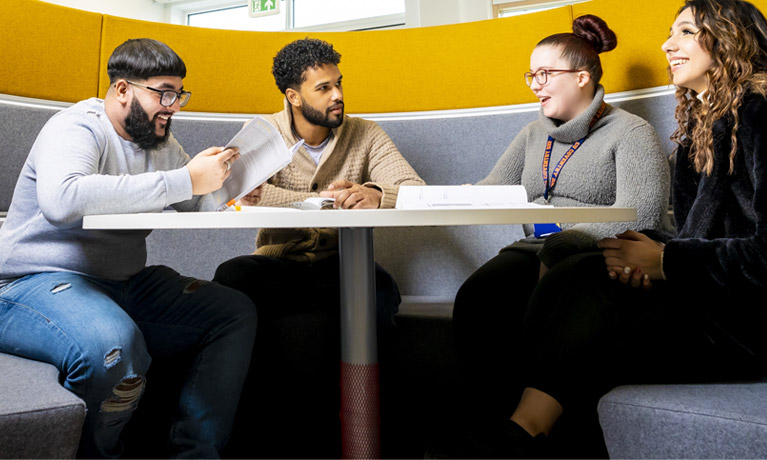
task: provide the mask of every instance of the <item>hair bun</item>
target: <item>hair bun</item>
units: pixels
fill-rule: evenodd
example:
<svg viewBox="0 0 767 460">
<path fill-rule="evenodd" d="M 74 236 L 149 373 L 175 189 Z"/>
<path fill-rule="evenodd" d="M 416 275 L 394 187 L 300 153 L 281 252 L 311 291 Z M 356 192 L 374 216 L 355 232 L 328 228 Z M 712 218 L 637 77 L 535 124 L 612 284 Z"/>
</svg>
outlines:
<svg viewBox="0 0 767 460">
<path fill-rule="evenodd" d="M 605 21 L 598 17 L 593 15 L 584 15 L 577 18 L 573 21 L 573 34 L 587 41 L 593 46 L 597 53 L 601 53 L 609 51 L 613 49 L 617 46 L 617 38 L 615 34 L 607 25 Z"/>
</svg>

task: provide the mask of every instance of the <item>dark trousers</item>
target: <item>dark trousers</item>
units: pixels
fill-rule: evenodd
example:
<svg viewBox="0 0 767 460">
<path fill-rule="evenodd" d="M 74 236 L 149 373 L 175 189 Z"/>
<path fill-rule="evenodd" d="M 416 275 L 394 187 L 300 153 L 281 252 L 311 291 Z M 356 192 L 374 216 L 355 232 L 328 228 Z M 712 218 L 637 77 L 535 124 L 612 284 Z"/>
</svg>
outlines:
<svg viewBox="0 0 767 460">
<path fill-rule="evenodd" d="M 259 314 L 268 317 L 273 317 L 329 309 L 338 310 L 340 300 L 339 257 L 327 258 L 315 263 L 308 263 L 257 255 L 247 255 L 234 258 L 221 264 L 215 274 L 214 281 L 239 290 L 248 295 L 256 304 Z M 379 327 L 392 326 L 401 300 L 399 290 L 393 277 L 376 263 L 375 268 L 377 319 Z"/>
<path fill-rule="evenodd" d="M 340 454 L 340 423 L 338 414 L 340 405 L 340 289 L 338 256 L 310 264 L 263 256 L 248 255 L 231 259 L 218 267 L 213 281 L 242 291 L 255 302 L 259 320 L 251 367 L 245 385 L 230 446 L 224 455 L 236 458 L 338 458 Z M 376 300 L 378 320 L 379 342 L 394 330 L 394 316 L 398 310 L 400 295 L 395 281 L 384 269 L 376 265 Z"/>
<path fill-rule="evenodd" d="M 680 286 L 661 281 L 655 282 L 651 290 L 633 288 L 608 278 L 601 253 L 574 256 L 557 265 L 539 283 L 531 298 L 525 321 L 527 350 L 532 355 L 525 383 L 552 395 L 566 407 L 576 401 L 590 400 L 594 403 L 607 391 L 621 384 L 699 382 L 759 378 L 762 373 L 765 316 L 736 294 L 714 286 Z"/>
<path fill-rule="evenodd" d="M 456 296 L 453 314 L 453 326 L 465 393 L 462 409 L 472 418 L 509 418 L 519 399 L 522 389 L 519 377 L 519 352 L 523 345 L 523 325 L 528 301 L 537 283 L 540 262 L 535 253 L 513 250 L 502 252 L 479 268 L 463 283 Z"/>
<path fill-rule="evenodd" d="M 470 383 L 466 391 L 487 390 L 481 397 L 487 410 L 500 417 L 506 417 L 515 409 L 521 389 L 530 386 L 551 395 L 563 405 L 564 412 L 553 433 L 563 457 L 604 456 L 596 409 L 599 398 L 610 389 L 622 384 L 700 382 L 753 379 L 764 375 L 763 346 L 759 345 L 766 322 L 763 314 L 729 292 L 710 286 L 678 286 L 660 281 L 649 291 L 630 287 L 609 279 L 601 253 L 580 254 L 566 259 L 555 266 L 538 282 L 533 261 L 520 255 L 502 253 L 473 274 L 459 291 L 454 316 L 457 339 Z M 486 377 L 506 379 L 499 384 L 485 382 Z"/>
</svg>

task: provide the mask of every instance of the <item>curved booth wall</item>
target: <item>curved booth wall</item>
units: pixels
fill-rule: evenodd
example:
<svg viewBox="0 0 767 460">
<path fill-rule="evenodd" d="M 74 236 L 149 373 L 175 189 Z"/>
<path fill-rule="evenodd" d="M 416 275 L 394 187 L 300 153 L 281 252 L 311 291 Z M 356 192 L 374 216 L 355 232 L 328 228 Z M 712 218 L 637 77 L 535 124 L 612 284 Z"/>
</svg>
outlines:
<svg viewBox="0 0 767 460">
<path fill-rule="evenodd" d="M 0 93 L 50 100 L 72 102 L 95 96 L 98 92 L 102 22 L 102 15 L 62 7 L 34 0 L 4 0 L 3 12 L 0 16 Z"/>
<path fill-rule="evenodd" d="M 588 13 L 602 16 L 619 36 L 618 49 L 603 55 L 607 101 L 647 119 L 656 129 L 668 154 L 673 147 L 668 138 L 675 125 L 673 88 L 667 86 L 666 62 L 660 48 L 681 1 L 636 0 L 628 10 L 620 0 L 595 0 L 527 16 L 438 27 L 384 31 L 309 34 L 332 42 L 341 53 L 347 110 L 378 122 L 421 176 L 430 184 L 474 183 L 486 175 L 519 129 L 537 117 L 538 105 L 521 77 L 529 66 L 529 55 L 537 40 L 551 33 L 570 30 L 572 17 Z M 285 44 L 307 34 L 223 31 L 144 22 L 79 11 L 32 0 L 3 0 L 7 11 L 0 19 L 0 138 L 6 140 L 0 150 L 0 222 L 9 205 L 18 173 L 40 128 L 55 111 L 80 99 L 104 95 L 107 88 L 106 61 L 114 48 L 128 38 L 151 37 L 166 42 L 183 57 L 189 69 L 184 86 L 194 92 L 189 105 L 174 117 L 173 133 L 191 155 L 211 145 L 224 145 L 251 115 L 281 110 L 282 97 L 270 73 L 272 56 Z M 504 226 L 376 230 L 376 257 L 398 280 L 404 295 L 451 297 L 472 271 L 507 244 L 522 236 L 520 228 Z M 154 232 L 149 240 L 150 263 L 164 263 L 197 278 L 209 279 L 218 263 L 252 249 L 256 229 L 231 232 L 231 240 L 222 245 L 207 244 L 218 238 L 206 231 Z M 196 240 L 199 251 L 185 250 Z"/>
<path fill-rule="evenodd" d="M 113 49 L 128 38 L 149 37 L 164 41 L 179 53 L 189 67 L 185 85 L 194 94 L 186 110 L 201 112 L 240 113 L 270 113 L 281 109 L 282 98 L 270 73 L 273 56 L 284 44 L 307 35 L 331 41 L 341 54 L 347 106 L 350 113 L 377 113 L 472 108 L 527 103 L 535 100 L 521 77 L 529 67 L 529 53 L 540 39 L 552 33 L 571 31 L 572 18 L 585 14 L 598 14 L 618 33 L 618 49 L 602 55 L 605 72 L 603 82 L 608 93 L 667 85 L 666 61 L 660 47 L 682 1 L 638 0 L 629 4 L 618 0 L 595 0 L 528 15 L 443 26 L 393 30 L 327 33 L 226 31 L 139 21 L 61 7 L 35 0 L 3 0 L 4 12 L 0 22 L 0 93 L 51 100 L 71 102 L 94 96 L 103 96 L 107 88 L 106 62 Z M 767 0 L 757 0 L 757 6 L 767 6 Z"/>
<path fill-rule="evenodd" d="M 376 120 L 392 139 L 404 156 L 427 183 L 434 185 L 473 183 L 485 177 L 515 135 L 538 116 L 538 104 L 523 104 L 501 108 L 364 115 L 369 119 Z M 523 236 L 520 226 L 460 226 L 427 228 L 376 228 L 375 233 L 375 259 L 395 276 L 403 295 L 453 299 L 459 286 L 476 268 L 496 254 L 499 249 Z M 211 279 L 217 266 L 225 260 L 253 251 L 256 229 L 226 230 L 226 238 L 221 238 L 220 230 L 155 230 L 148 239 L 149 264 L 167 264 L 182 273 L 202 279 Z M 0 97 L 0 139 L 6 140 L 0 148 L 0 223 L 10 204 L 14 185 L 31 146 L 43 125 L 62 105 L 27 99 Z M 214 116 L 183 112 L 174 116 L 173 133 L 189 154 L 194 154 L 212 145 L 224 145 L 250 116 Z M 673 115 L 676 102 L 672 90 L 610 94 L 606 101 L 650 120 L 662 139 L 667 139 L 675 125 Z M 670 153 L 672 144 L 666 140 L 666 150 Z"/>
</svg>

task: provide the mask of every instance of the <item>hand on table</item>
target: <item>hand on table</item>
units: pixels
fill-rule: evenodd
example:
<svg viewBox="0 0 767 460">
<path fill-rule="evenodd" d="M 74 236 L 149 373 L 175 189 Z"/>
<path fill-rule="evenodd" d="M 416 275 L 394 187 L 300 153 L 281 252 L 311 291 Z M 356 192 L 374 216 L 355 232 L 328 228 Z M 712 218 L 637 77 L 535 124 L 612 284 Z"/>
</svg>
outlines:
<svg viewBox="0 0 767 460">
<path fill-rule="evenodd" d="M 357 209 L 377 209 L 380 205 L 382 194 L 381 190 L 371 187 L 366 187 L 343 179 L 339 179 L 330 184 L 327 190 L 320 193 L 320 196 L 334 198 L 335 200 L 334 207 L 339 208 L 348 209 L 352 208 Z"/>
</svg>

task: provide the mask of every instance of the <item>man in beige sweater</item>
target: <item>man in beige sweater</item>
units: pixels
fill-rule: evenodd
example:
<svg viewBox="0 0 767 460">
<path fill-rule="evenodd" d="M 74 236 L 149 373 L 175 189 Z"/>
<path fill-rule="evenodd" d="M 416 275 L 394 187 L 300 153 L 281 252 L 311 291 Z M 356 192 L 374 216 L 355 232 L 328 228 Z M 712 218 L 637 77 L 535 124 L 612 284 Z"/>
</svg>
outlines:
<svg viewBox="0 0 767 460">
<path fill-rule="evenodd" d="M 403 157 L 386 133 L 375 122 L 345 116 L 341 73 L 338 67 L 340 56 L 328 42 L 308 38 L 289 43 L 274 58 L 273 72 L 277 86 L 285 96 L 285 110 L 266 117 L 278 129 L 288 146 L 304 141 L 291 163 L 268 181 L 243 199 L 243 204 L 267 206 L 286 206 L 313 196 L 333 197 L 337 208 L 394 208 L 399 185 L 424 185 L 423 181 Z M 288 314 L 326 304 L 331 308 L 338 309 L 339 287 L 337 233 L 336 229 L 263 229 L 258 234 L 255 254 L 235 258 L 224 263 L 216 270 L 215 281 L 241 290 L 253 298 L 261 317 Z M 390 323 L 399 303 L 399 294 L 394 280 L 380 267 L 376 269 L 378 322 Z"/>
<path fill-rule="evenodd" d="M 333 229 L 263 229 L 258 233 L 256 253 L 229 260 L 218 267 L 214 280 L 245 292 L 256 304 L 259 322 L 254 356 L 230 446 L 234 458 L 258 455 L 303 458 L 337 457 L 339 436 L 340 288 L 337 231 Z M 400 184 L 423 185 L 423 181 L 403 157 L 389 137 L 375 122 L 344 116 L 342 77 L 338 67 L 340 56 L 329 43 L 307 38 L 288 44 L 275 56 L 273 70 L 277 85 L 285 97 L 285 110 L 265 118 L 278 128 L 288 147 L 303 139 L 305 144 L 296 153 L 291 163 L 244 199 L 244 205 L 283 206 L 315 196 L 333 197 L 338 208 L 390 208 L 394 206 Z M 394 279 L 379 266 L 375 266 L 376 302 L 382 353 L 386 354 L 386 344 L 401 298 Z M 255 422 L 260 436 L 255 444 L 251 427 Z"/>
</svg>

